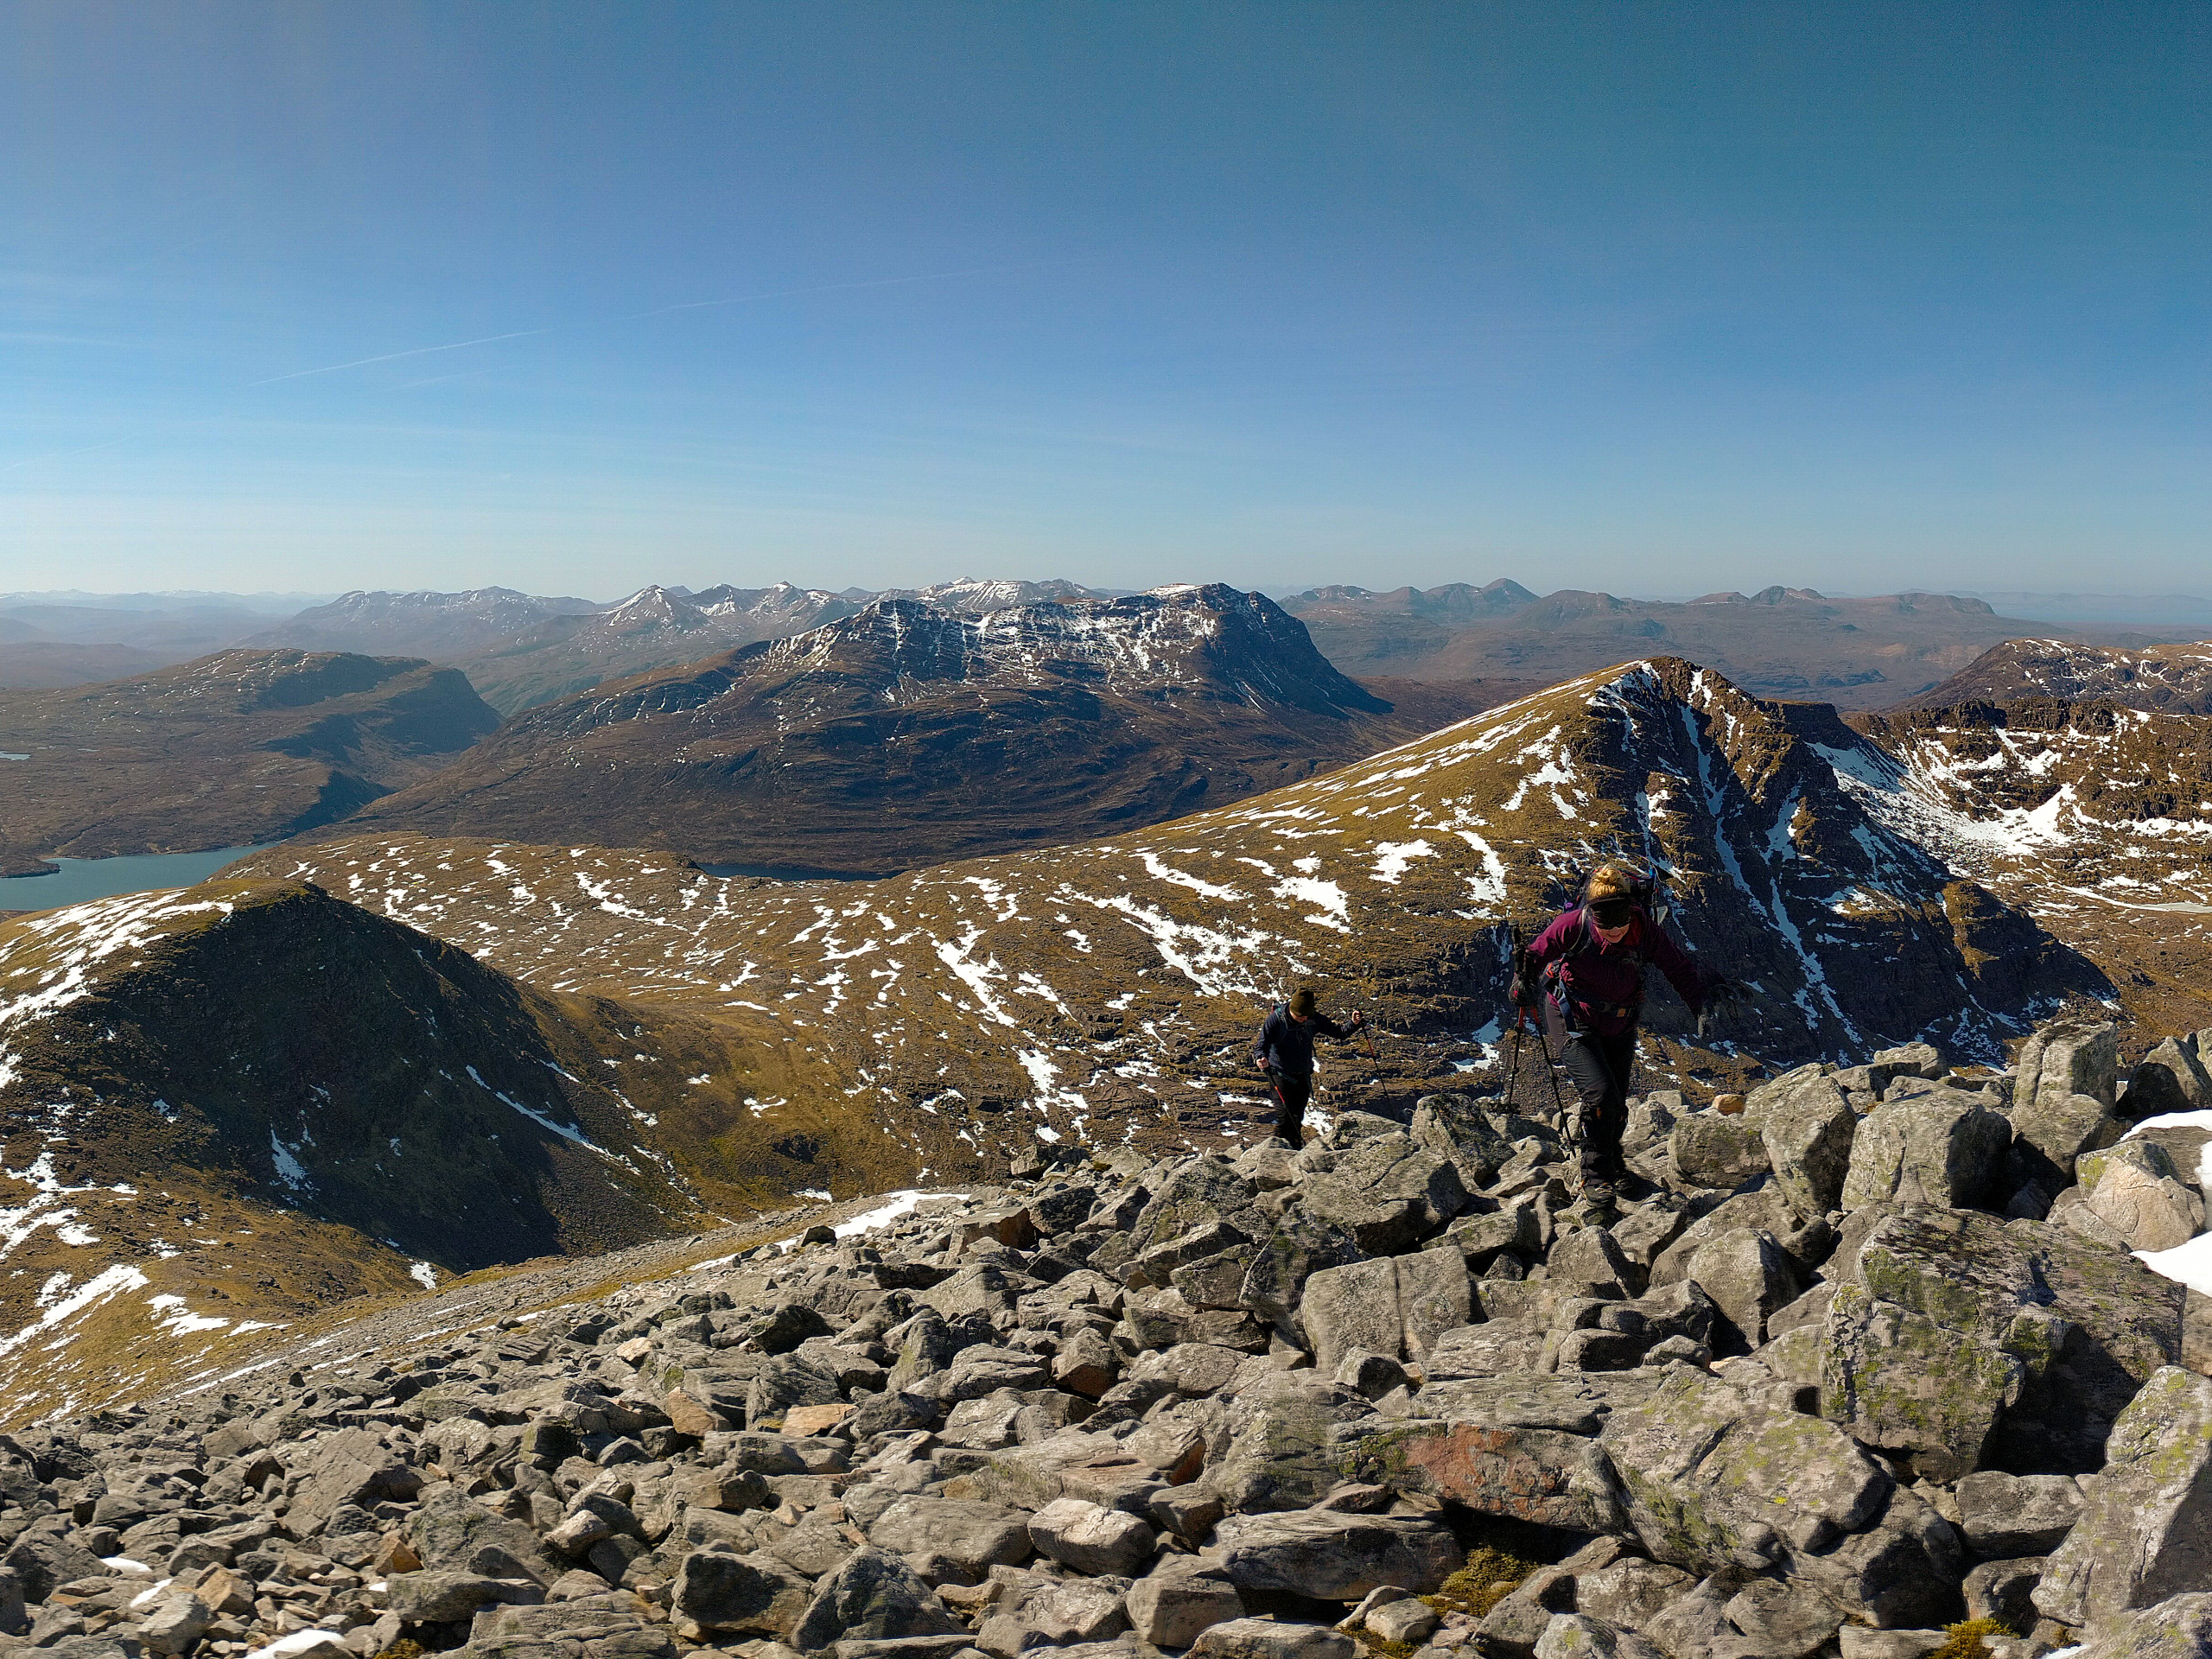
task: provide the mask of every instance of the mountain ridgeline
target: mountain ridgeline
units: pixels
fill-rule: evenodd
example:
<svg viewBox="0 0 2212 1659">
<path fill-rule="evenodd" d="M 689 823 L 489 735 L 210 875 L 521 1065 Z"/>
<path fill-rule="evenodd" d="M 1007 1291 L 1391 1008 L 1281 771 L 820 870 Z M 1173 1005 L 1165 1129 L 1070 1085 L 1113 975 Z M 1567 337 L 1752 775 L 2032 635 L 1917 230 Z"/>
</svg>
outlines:
<svg viewBox="0 0 2212 1659">
<path fill-rule="evenodd" d="M 448 769 L 357 816 L 351 827 L 669 849 L 704 863 L 857 876 L 1019 847 L 1084 840 L 1236 800 L 1419 734 L 1436 710 L 1408 716 L 1337 671 L 1315 650 L 1300 625 L 1262 596 L 1215 585 L 978 612 L 950 610 L 918 599 L 883 599 L 826 626 L 682 668 L 634 676 L 525 712 Z"/>
</svg>

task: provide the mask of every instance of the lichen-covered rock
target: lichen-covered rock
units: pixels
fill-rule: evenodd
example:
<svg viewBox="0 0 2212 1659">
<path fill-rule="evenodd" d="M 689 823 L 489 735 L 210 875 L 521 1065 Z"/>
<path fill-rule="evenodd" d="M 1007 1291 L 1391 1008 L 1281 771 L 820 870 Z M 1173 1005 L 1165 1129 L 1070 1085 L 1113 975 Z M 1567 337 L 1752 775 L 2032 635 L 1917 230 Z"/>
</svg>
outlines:
<svg viewBox="0 0 2212 1659">
<path fill-rule="evenodd" d="M 1347 1478 L 1457 1502 L 1478 1512 L 1504 1516 L 1572 1531 L 1598 1533 L 1618 1530 L 1624 1518 L 1611 1464 L 1595 1440 L 1582 1434 L 1512 1421 L 1509 1411 L 1488 1418 L 1421 1418 L 1392 1424 L 1349 1443 L 1342 1466 Z M 1595 1428 L 1594 1415 L 1582 1419 L 1584 1427 Z"/>
<path fill-rule="evenodd" d="M 2199 1592 L 2177 1595 L 2117 1619 L 2083 1647 L 2078 1659 L 2212 1659 L 2212 1592 Z"/>
<path fill-rule="evenodd" d="M 1578 1613 L 1560 1613 L 1552 1615 L 1533 1649 L 1534 1659 L 1662 1659 L 1662 1649 L 1632 1630 L 1624 1629 L 1600 1618 Z"/>
<path fill-rule="evenodd" d="M 1514 1154 L 1510 1141 L 1495 1128 L 1490 1115 L 1472 1103 L 1452 1094 L 1423 1096 L 1417 1103 L 1409 1128 L 1414 1140 L 1426 1149 L 1454 1163 L 1464 1187 L 1470 1192 L 1487 1185 Z"/>
<path fill-rule="evenodd" d="M 1599 1437 L 1623 1486 L 1628 1522 L 1655 1557 L 1694 1572 L 1732 1567 L 1758 1571 L 1774 1567 L 1794 1553 L 1825 1550 L 1877 1516 L 1893 1482 L 1834 1426 L 1820 1420 L 1755 1408 L 1726 1384 L 1705 1373 L 1677 1366 L 1645 1403 L 1613 1413 Z"/>
<path fill-rule="evenodd" d="M 928 1586 L 903 1559 L 872 1547 L 855 1550 L 838 1568 L 821 1580 L 813 1599 L 786 1640 L 801 1653 L 811 1653 L 841 1639 L 951 1634 L 962 1628 Z"/>
<path fill-rule="evenodd" d="M 1338 1480 L 1343 1455 L 1338 1427 L 1370 1414 L 1372 1407 L 1357 1390 L 1306 1372 L 1291 1371 L 1257 1382 L 1228 1404 L 1217 1435 L 1206 1442 L 1205 1482 L 1231 1513 L 1297 1509 L 1317 1501 Z"/>
<path fill-rule="evenodd" d="M 2083 1479 L 2082 1516 L 2050 1560 L 2034 1599 L 2047 1616 L 2073 1627 L 2106 1624 L 2123 1613 L 2212 1583 L 2212 1381 L 2174 1366 L 2155 1372 L 2115 1422 L 2107 1442 L 2105 1467 Z"/>
<path fill-rule="evenodd" d="M 1837 1292 L 1828 1308 L 1822 1411 L 1876 1437 L 1872 1442 L 1959 1459 L 1986 1445 L 1993 1459 L 2014 1472 L 2073 1472 L 2097 1467 L 2106 1433 L 2145 1378 L 2178 1357 L 2184 1289 L 2131 1259 L 2088 1244 L 2061 1226 L 1917 1205 L 1883 1217 L 1867 1236 L 1846 1277 L 1864 1290 L 1866 1300 Z M 2020 1361 L 2019 1393 L 1999 1412 L 1999 1433 L 1968 1446 L 2004 1365 L 2001 1355 Z M 1978 1403 L 1972 1409 L 1934 1398 L 1929 1365 L 1953 1366 Z M 1874 1314 L 1884 1302 L 1922 1319 Z M 1885 1408 L 1900 1414 L 1885 1427 L 1878 1420 Z"/>
<path fill-rule="evenodd" d="M 1954 1481 L 1975 1469 L 2004 1410 L 2018 1401 L 2027 1372 L 2024 1360 L 1975 1332 L 1945 1325 L 1911 1308 L 1872 1296 L 1863 1286 L 1847 1284 L 1836 1288 L 1822 1327 L 1820 1357 L 1822 1410 L 1866 1446 L 1914 1454 L 1916 1469 L 1938 1481 Z"/>
</svg>

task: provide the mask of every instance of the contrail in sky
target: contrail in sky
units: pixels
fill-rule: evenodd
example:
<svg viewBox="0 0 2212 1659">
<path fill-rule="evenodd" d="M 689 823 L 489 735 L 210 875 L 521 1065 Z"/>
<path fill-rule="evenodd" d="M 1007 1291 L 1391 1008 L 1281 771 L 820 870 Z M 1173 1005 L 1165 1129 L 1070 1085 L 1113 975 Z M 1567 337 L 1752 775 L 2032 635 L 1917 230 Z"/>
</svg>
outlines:
<svg viewBox="0 0 2212 1659">
<path fill-rule="evenodd" d="M 625 320 L 638 320 L 679 312 L 779 298 L 875 288 L 995 273 L 1008 268 L 995 266 L 889 278 L 760 292 L 709 301 L 677 303 L 633 315 Z"/>
<path fill-rule="evenodd" d="M 635 321 L 681 312 L 783 298 L 879 288 L 999 273 L 1029 266 L 991 266 L 760 292 L 707 301 L 677 303 L 622 317 L 620 321 Z M 554 329 L 540 328 L 397 352 L 270 377 L 246 384 L 249 389 L 389 361 L 554 333 Z"/>
<path fill-rule="evenodd" d="M 248 389 L 378 363 L 547 334 L 547 329 L 533 329 L 474 340 L 392 353 L 281 375 L 248 383 Z"/>
</svg>

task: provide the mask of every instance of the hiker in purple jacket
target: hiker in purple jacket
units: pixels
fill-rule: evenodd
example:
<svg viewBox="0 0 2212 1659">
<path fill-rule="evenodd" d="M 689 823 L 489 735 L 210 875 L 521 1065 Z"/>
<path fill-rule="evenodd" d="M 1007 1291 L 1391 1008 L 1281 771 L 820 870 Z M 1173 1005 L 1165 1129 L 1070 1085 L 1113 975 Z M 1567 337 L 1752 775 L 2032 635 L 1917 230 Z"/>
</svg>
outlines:
<svg viewBox="0 0 2212 1659">
<path fill-rule="evenodd" d="M 1572 1080 L 1580 1103 L 1570 1128 L 1585 1198 L 1609 1205 L 1627 1173 L 1621 1150 L 1647 964 L 1656 964 L 1695 1014 L 1727 982 L 1698 966 L 1635 898 L 1636 874 L 1620 864 L 1607 863 L 1590 877 L 1582 902 L 1555 918 L 1527 950 L 1517 975 L 1513 997 L 1517 1006 L 1542 1018 L 1548 1031 L 1562 1044 L 1560 1060 Z"/>
</svg>

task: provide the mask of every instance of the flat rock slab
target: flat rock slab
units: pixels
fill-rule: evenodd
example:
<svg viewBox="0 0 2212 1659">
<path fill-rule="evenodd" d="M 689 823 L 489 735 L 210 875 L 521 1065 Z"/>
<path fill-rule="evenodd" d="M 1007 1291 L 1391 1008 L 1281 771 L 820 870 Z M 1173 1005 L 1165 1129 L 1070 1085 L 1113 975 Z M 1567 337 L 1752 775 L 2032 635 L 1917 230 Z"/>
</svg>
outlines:
<svg viewBox="0 0 2212 1659">
<path fill-rule="evenodd" d="M 1241 1589 L 1291 1591 L 1318 1599 L 1354 1601 L 1382 1585 L 1394 1585 L 1418 1593 L 1433 1592 L 1464 1560 L 1448 1528 L 1418 1517 L 1368 1516 L 1331 1511 L 1303 1511 L 1230 1516 L 1216 1529 L 1223 1574 Z"/>
</svg>

